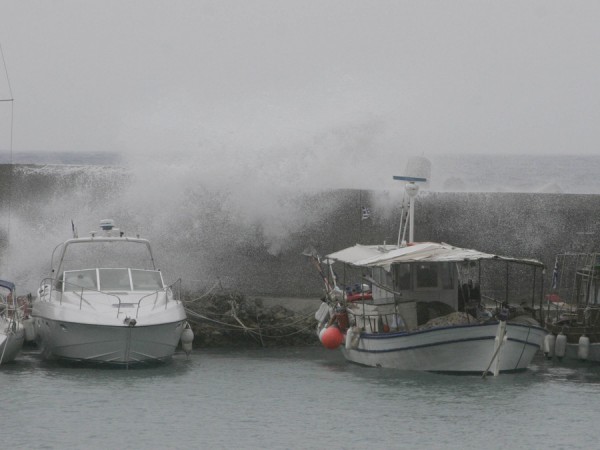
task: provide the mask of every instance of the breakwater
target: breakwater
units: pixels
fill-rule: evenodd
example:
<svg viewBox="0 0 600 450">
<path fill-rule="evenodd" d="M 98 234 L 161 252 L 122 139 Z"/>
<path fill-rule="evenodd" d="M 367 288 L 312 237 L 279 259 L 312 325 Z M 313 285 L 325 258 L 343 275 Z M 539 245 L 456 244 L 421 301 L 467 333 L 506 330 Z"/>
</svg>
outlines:
<svg viewBox="0 0 600 450">
<path fill-rule="evenodd" d="M 320 280 L 309 260 L 301 254 L 310 245 L 322 255 L 356 243 L 396 243 L 399 212 L 402 191 L 373 191 L 345 189 L 288 193 L 275 215 L 259 215 L 249 219 L 229 201 L 230 192 L 203 187 L 201 182 L 192 190 L 172 193 L 168 204 L 153 191 L 138 185 L 128 170 L 116 167 L 80 166 L 0 166 L 0 268 L 5 277 L 15 279 L 23 288 L 34 289 L 49 268 L 51 254 L 55 246 L 72 235 L 71 219 L 82 236 L 97 228 L 100 218 L 111 217 L 128 234 L 139 234 L 153 242 L 157 259 L 167 281 L 181 277 L 187 289 L 200 292 L 219 281 L 224 288 L 252 296 L 281 297 L 313 297 L 321 294 Z M 599 229 L 600 195 L 575 194 L 483 193 L 424 192 L 419 195 L 415 217 L 416 241 L 442 241 L 458 246 L 507 255 L 540 259 L 548 266 L 553 266 L 554 254 L 565 251 L 587 251 L 595 247 Z M 371 217 L 361 220 L 361 206 L 369 206 Z"/>
<path fill-rule="evenodd" d="M 184 288 L 196 299 L 218 283 L 223 292 L 239 294 L 253 305 L 255 300 L 277 304 L 295 314 L 286 318 L 296 322 L 315 305 L 304 299 L 317 301 L 322 294 L 321 282 L 313 265 L 302 253 L 310 245 L 322 255 L 356 243 L 396 243 L 399 212 L 403 192 L 401 186 L 392 191 L 336 189 L 284 192 L 260 199 L 261 214 L 252 214 L 252 209 L 233 201 L 236 192 L 207 184 L 195 179 L 179 186 L 163 172 L 150 183 L 134 171 L 120 167 L 0 165 L 0 276 L 16 281 L 20 293 L 35 292 L 40 280 L 47 275 L 54 246 L 72 236 L 72 219 L 81 236 L 96 228 L 100 219 L 110 217 L 128 234 L 138 234 L 151 240 L 159 266 L 167 283 L 182 278 Z M 588 251 L 596 247 L 600 196 L 580 194 L 437 192 L 423 191 L 419 197 L 415 216 L 416 240 L 448 242 L 453 245 L 506 255 L 539 259 L 552 268 L 555 253 L 567 251 Z M 282 319 L 287 313 L 262 304 L 241 321 L 256 321 L 248 328 L 270 326 L 268 315 Z M 368 219 L 361 219 L 361 206 L 369 207 L 371 214 Z"/>
<path fill-rule="evenodd" d="M 330 213 L 317 222 L 309 224 L 289 236 L 288 248 L 275 255 L 270 253 L 266 243 L 253 248 L 246 247 L 241 257 L 237 251 L 231 251 L 227 274 L 236 290 L 248 296 L 238 298 L 243 310 L 251 311 L 245 318 L 251 331 L 244 331 L 234 320 L 227 302 L 223 303 L 220 310 L 227 309 L 228 327 L 212 330 L 214 326 L 197 325 L 196 330 L 203 344 L 211 344 L 225 339 L 237 344 L 240 338 L 257 345 L 260 322 L 254 316 L 260 314 L 266 327 L 296 324 L 282 330 L 293 335 L 292 341 L 283 336 L 275 342 L 269 339 L 261 340 L 260 345 L 296 343 L 316 343 L 312 313 L 318 306 L 317 298 L 322 295 L 322 286 L 315 268 L 301 253 L 310 244 L 323 255 L 358 242 L 371 243 L 396 242 L 398 209 L 387 192 L 338 190 L 308 197 L 306 207 L 319 208 L 319 202 L 331 206 Z M 544 275 L 549 286 L 555 254 L 566 251 L 583 252 L 596 248 L 598 225 L 596 217 L 600 204 L 600 195 L 495 193 L 424 193 L 419 199 L 415 220 L 416 240 L 449 242 L 454 245 L 509 256 L 540 259 L 549 268 Z M 278 302 L 279 308 L 273 311 L 254 306 L 252 297 L 287 298 Z M 360 204 L 370 205 L 371 216 L 363 221 L 360 214 Z M 308 304 L 302 297 L 312 297 L 316 301 Z M 529 295 L 529 283 L 524 290 Z"/>
</svg>

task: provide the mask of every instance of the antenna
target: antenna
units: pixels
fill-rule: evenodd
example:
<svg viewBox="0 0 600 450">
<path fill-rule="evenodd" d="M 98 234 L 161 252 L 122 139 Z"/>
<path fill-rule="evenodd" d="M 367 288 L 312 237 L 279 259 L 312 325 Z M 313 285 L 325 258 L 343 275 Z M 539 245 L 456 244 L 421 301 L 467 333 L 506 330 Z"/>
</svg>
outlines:
<svg viewBox="0 0 600 450">
<path fill-rule="evenodd" d="M 10 225 L 11 221 L 12 199 L 14 176 L 13 153 L 13 141 L 14 119 L 14 99 L 11 85 L 3 50 L 0 43 L 0 57 L 3 66 L 7 84 L 9 97 L 7 98 L 0 98 L 0 102 L 8 102 L 10 105 L 10 136 L 9 140 L 10 164 L 8 198 L 8 209 L 7 232 L 6 246 L 8 249 L 8 244 L 10 241 Z"/>
<path fill-rule="evenodd" d="M 406 242 L 404 239 L 407 226 L 409 230 L 409 238 L 408 242 L 410 243 L 414 242 L 414 205 L 417 194 L 418 196 L 419 187 L 416 183 L 420 182 L 425 183 L 427 182 L 427 178 L 402 176 L 393 176 L 393 180 L 406 181 L 405 190 L 409 198 L 408 213 L 407 221 L 404 221 L 404 207 L 401 216 L 397 247 L 402 247 L 406 246 Z"/>
</svg>

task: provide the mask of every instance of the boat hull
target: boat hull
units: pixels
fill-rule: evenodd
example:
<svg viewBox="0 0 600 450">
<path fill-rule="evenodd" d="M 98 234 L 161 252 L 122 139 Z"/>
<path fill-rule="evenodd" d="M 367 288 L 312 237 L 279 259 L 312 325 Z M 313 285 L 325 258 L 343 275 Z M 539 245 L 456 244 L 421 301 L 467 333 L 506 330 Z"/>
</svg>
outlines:
<svg viewBox="0 0 600 450">
<path fill-rule="evenodd" d="M 526 369 L 535 354 L 540 348 L 547 333 L 543 328 L 531 325 L 507 324 L 505 342 L 501 347 L 495 359 L 498 323 L 470 325 L 438 328 L 407 333 L 383 333 L 371 334 L 361 333 L 358 345 L 344 347 L 343 352 L 347 360 L 363 365 L 406 370 L 429 371 L 434 372 L 481 373 L 498 369 L 499 373 Z"/>
<path fill-rule="evenodd" d="M 42 356 L 47 359 L 55 359 L 74 362 L 99 363 L 121 365 L 127 365 L 168 361 L 174 353 L 178 344 L 186 321 L 180 320 L 175 322 L 141 326 L 118 326 L 87 324 L 52 320 L 45 318 L 37 318 L 36 323 L 36 331 L 37 341 L 42 351 Z"/>
<path fill-rule="evenodd" d="M 4 364 L 15 360 L 21 349 L 23 345 L 24 341 L 24 331 L 22 327 L 19 327 L 16 331 L 7 333 L 0 333 L 0 364 Z"/>
</svg>

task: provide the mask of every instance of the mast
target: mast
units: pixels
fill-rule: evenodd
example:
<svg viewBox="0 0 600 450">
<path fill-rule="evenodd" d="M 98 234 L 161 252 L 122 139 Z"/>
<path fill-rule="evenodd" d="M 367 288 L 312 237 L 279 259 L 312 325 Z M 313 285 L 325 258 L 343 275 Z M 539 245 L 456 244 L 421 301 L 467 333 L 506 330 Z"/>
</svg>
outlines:
<svg viewBox="0 0 600 450">
<path fill-rule="evenodd" d="M 406 227 L 408 227 L 409 235 L 409 243 L 414 243 L 414 207 L 417 194 L 418 196 L 419 186 L 415 183 L 419 182 L 426 183 L 428 179 L 419 177 L 393 176 L 393 180 L 406 181 L 405 190 L 409 198 L 408 213 L 407 222 L 403 222 L 403 216 L 401 220 L 398 246 L 405 246 L 406 242 L 403 240 L 400 243 L 400 236 L 404 238 L 406 231 Z"/>
<path fill-rule="evenodd" d="M 8 185 L 8 209 L 7 226 L 6 247 L 7 249 L 10 241 L 10 226 L 11 220 L 13 181 L 14 176 L 13 153 L 13 140 L 14 118 L 14 98 L 4 54 L 1 43 L 0 46 L 0 57 L 4 70 L 8 91 L 8 97 L 4 98 L 0 97 L 0 102 L 7 102 L 10 106 L 10 117 L 9 146 L 10 158 L 9 162 L 10 166 Z"/>
</svg>

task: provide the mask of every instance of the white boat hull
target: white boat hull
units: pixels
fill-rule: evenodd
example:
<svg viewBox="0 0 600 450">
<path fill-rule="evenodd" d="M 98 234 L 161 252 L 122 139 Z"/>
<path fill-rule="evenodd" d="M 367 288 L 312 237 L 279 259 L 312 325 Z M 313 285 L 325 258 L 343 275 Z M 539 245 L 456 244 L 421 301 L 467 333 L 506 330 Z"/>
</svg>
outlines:
<svg viewBox="0 0 600 450">
<path fill-rule="evenodd" d="M 162 362 L 171 358 L 175 351 L 185 324 L 184 319 L 171 323 L 164 323 L 145 326 L 116 326 L 73 323 L 40 318 L 36 320 L 36 331 L 38 342 L 42 350 L 42 356 L 47 359 L 56 359 L 77 362 L 120 364 L 124 365 L 142 363 Z"/>
<path fill-rule="evenodd" d="M 495 345 L 498 323 L 446 327 L 405 333 L 381 333 L 373 334 L 361 333 L 356 348 L 344 348 L 343 353 L 348 360 L 362 365 L 407 370 L 442 372 L 481 373 L 496 369 L 492 364 L 496 349 Z M 496 364 L 499 372 L 525 370 L 540 347 L 547 332 L 542 327 L 508 323 L 506 329 L 507 339 L 498 352 Z"/>
<path fill-rule="evenodd" d="M 18 327 L 14 332 L 0 333 L 0 364 L 4 364 L 15 360 L 23 345 L 24 341 L 24 330 L 22 327 Z"/>
<path fill-rule="evenodd" d="M 130 365 L 140 363 L 161 362 L 172 358 L 186 324 L 186 314 L 183 304 L 175 294 L 180 292 L 180 282 L 165 286 L 161 271 L 156 269 L 149 241 L 145 239 L 128 237 L 114 226 L 112 219 L 101 220 L 101 230 L 92 233 L 90 237 L 69 239 L 55 249 L 62 248 L 60 255 L 55 261 L 53 253 L 51 277 L 42 280 L 37 299 L 33 302 L 31 315 L 35 320 L 35 337 L 44 358 L 80 362 Z M 138 268 L 121 265 L 135 260 Z M 96 265 L 101 260 L 101 266 Z"/>
<path fill-rule="evenodd" d="M 174 354 L 186 322 L 186 314 L 182 303 L 171 299 L 163 292 L 144 302 L 138 298 L 145 294 L 130 293 L 126 294 L 131 303 L 116 303 L 110 295 L 99 293 L 86 294 L 83 299 L 74 293 L 65 293 L 61 297 L 44 295 L 33 304 L 32 315 L 35 321 L 35 333 L 36 341 L 44 358 L 81 362 L 129 365 L 139 363 L 161 362 L 169 359 Z"/>
</svg>

